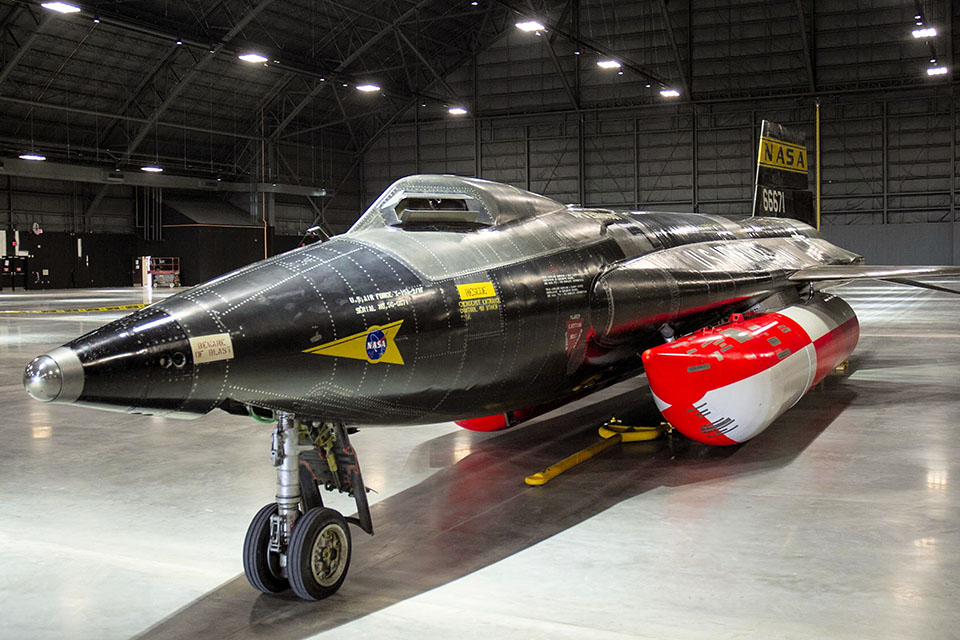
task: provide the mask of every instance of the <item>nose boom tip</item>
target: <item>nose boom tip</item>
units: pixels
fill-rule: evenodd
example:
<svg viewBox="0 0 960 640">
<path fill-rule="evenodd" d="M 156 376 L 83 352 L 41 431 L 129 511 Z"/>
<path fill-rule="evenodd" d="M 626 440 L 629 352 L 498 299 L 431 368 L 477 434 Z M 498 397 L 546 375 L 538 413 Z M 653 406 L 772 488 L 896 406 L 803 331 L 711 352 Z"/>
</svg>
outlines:
<svg viewBox="0 0 960 640">
<path fill-rule="evenodd" d="M 70 348 L 60 347 L 48 353 L 34 358 L 26 367 L 23 374 L 23 382 L 26 392 L 34 399 L 45 402 L 74 402 L 82 392 L 84 380 L 83 367 L 77 355 Z"/>
<path fill-rule="evenodd" d="M 55 401 L 63 389 L 63 374 L 56 361 L 48 355 L 42 355 L 33 359 L 26 367 L 23 374 L 23 382 L 25 389 L 30 396 L 39 401 L 48 402 Z"/>
</svg>

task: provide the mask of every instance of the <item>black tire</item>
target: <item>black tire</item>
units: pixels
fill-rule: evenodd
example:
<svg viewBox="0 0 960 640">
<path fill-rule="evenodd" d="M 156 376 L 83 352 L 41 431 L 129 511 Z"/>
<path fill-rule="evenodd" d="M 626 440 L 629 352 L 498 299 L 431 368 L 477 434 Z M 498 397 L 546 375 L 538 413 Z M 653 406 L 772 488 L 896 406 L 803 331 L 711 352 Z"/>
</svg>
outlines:
<svg viewBox="0 0 960 640">
<path fill-rule="evenodd" d="M 269 503 L 259 510 L 252 520 L 247 531 L 243 547 L 243 561 L 244 573 L 252 586 L 262 592 L 275 594 L 287 590 L 290 586 L 288 582 L 282 575 L 278 556 L 269 552 L 270 530 L 270 518 L 278 512 L 277 503 Z"/>
<path fill-rule="evenodd" d="M 346 577 L 350 564 L 352 544 L 348 524 L 340 512 L 327 508 L 314 508 L 306 512 L 295 524 L 287 555 L 287 569 L 290 586 L 296 595 L 305 600 L 319 600 L 330 596 L 340 588 Z"/>
</svg>

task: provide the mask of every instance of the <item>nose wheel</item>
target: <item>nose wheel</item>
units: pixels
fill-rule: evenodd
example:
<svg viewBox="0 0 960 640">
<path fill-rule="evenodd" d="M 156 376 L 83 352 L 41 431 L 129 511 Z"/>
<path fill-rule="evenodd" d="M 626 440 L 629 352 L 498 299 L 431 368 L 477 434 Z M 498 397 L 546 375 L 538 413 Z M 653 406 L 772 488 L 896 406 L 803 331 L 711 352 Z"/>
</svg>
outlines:
<svg viewBox="0 0 960 640">
<path fill-rule="evenodd" d="M 351 537 L 345 518 L 338 512 L 328 508 L 313 508 L 303 515 L 295 526 L 287 556 L 289 583 L 296 596 L 308 600 L 320 600 L 336 592 L 345 581 L 351 558 Z"/>
<path fill-rule="evenodd" d="M 251 522 L 244 541 L 243 558 L 244 573 L 252 586 L 261 592 L 275 594 L 291 588 L 297 596 L 306 600 L 319 600 L 334 594 L 344 582 L 350 565 L 352 542 L 348 522 L 356 525 L 369 534 L 373 533 L 366 493 L 356 456 L 343 425 L 315 422 L 304 424 L 289 414 L 279 414 L 272 449 L 274 465 L 278 467 L 276 501 L 261 508 Z M 358 517 L 346 518 L 337 511 L 323 507 L 319 487 L 351 494 L 357 502 Z M 303 445 L 312 443 L 314 448 L 301 450 Z"/>
</svg>

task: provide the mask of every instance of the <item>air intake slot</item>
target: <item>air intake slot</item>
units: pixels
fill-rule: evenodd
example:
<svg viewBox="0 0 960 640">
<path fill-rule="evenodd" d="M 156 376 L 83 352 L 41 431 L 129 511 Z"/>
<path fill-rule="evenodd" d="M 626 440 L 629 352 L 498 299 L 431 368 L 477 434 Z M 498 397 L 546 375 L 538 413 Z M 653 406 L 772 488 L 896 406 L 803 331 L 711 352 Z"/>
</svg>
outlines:
<svg viewBox="0 0 960 640">
<path fill-rule="evenodd" d="M 444 194 L 441 198 L 418 194 L 402 198 L 392 207 L 398 221 L 393 225 L 409 229 L 471 230 L 482 227 L 492 226 L 492 219 L 475 198 Z"/>
<path fill-rule="evenodd" d="M 479 179 L 448 175 L 414 175 L 397 180 L 383 192 L 352 227 L 348 234 L 380 226 L 394 227 L 414 231 L 457 231 L 466 232 L 504 225 L 565 209 L 563 205 L 556 201 L 512 186 Z"/>
</svg>

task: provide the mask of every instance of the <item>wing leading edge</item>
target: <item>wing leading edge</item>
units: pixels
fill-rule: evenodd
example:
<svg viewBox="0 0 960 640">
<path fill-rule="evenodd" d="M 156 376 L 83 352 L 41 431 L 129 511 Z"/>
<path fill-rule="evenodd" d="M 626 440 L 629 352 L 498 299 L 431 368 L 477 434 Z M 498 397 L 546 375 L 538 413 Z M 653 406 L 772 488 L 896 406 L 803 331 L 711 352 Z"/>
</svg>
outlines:
<svg viewBox="0 0 960 640">
<path fill-rule="evenodd" d="M 844 265 L 823 265 L 798 270 L 789 276 L 789 280 L 799 282 L 812 282 L 846 281 L 862 279 L 874 279 L 923 288 L 960 295 L 960 291 L 913 279 L 919 277 L 960 277 L 960 266 L 888 266 Z"/>
</svg>

